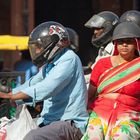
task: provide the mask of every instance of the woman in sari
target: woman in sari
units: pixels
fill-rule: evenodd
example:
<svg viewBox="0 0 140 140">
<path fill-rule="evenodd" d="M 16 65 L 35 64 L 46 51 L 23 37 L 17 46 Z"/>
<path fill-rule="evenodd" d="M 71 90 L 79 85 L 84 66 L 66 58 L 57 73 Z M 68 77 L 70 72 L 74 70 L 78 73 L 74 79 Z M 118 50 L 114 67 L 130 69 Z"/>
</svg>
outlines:
<svg viewBox="0 0 140 140">
<path fill-rule="evenodd" d="M 140 28 L 135 24 L 131 22 L 123 22 L 118 25 L 114 30 L 113 35 L 113 39 L 115 46 L 115 51 L 113 56 L 108 57 L 100 59 L 96 64 L 92 71 L 90 80 L 89 93 L 88 92 L 89 98 L 89 104 L 90 116 L 86 132 L 82 138 L 82 140 L 136 140 L 140 139 L 140 56 Z"/>
</svg>

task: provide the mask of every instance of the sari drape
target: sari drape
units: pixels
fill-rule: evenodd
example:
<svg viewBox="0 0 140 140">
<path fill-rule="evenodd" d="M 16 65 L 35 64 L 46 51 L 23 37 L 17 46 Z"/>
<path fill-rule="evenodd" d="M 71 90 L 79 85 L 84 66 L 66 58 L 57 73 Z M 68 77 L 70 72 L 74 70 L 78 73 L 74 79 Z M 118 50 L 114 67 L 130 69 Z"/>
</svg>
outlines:
<svg viewBox="0 0 140 140">
<path fill-rule="evenodd" d="M 116 93 L 114 92 L 120 93 L 120 94 L 117 99 L 108 99 L 101 96 L 97 97 L 90 107 L 91 111 L 89 121 L 86 132 L 82 139 L 83 140 L 123 140 L 123 139 L 127 140 L 131 140 L 135 139 L 136 140 L 140 138 L 140 98 L 136 98 L 135 96 L 131 96 L 120 92 L 125 86 L 129 86 L 140 78 L 140 58 L 137 58 L 130 62 L 126 62 L 115 67 L 112 67 L 101 74 L 97 83 L 97 90 L 99 95 L 101 95 L 111 93 Z M 123 129 L 125 128 L 126 130 Z"/>
<path fill-rule="evenodd" d="M 97 85 L 98 86 L 97 90 L 99 94 L 104 94 L 117 91 L 119 89 L 122 87 L 127 85 L 135 81 L 140 78 L 140 59 L 139 57 L 130 62 L 126 62 L 110 69 L 106 71 L 101 75 Z"/>
</svg>

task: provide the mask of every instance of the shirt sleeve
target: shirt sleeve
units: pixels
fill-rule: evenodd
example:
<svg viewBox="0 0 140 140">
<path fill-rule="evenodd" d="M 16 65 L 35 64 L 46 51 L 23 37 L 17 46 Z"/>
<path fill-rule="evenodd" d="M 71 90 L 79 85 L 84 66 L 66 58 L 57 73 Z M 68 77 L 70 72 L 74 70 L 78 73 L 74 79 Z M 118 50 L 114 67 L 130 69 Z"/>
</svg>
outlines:
<svg viewBox="0 0 140 140">
<path fill-rule="evenodd" d="M 92 85 L 97 87 L 98 80 L 100 76 L 101 72 L 100 70 L 102 67 L 102 59 L 99 59 L 94 66 L 91 74 L 90 81 L 90 82 Z"/>
<path fill-rule="evenodd" d="M 43 78 L 41 71 L 40 72 L 39 71 L 37 75 L 32 77 L 23 84 L 13 89 L 12 88 L 12 93 L 15 94 L 18 92 L 31 86 L 42 80 Z"/>
<path fill-rule="evenodd" d="M 98 81 L 102 73 L 104 73 L 106 70 L 111 68 L 112 66 L 111 59 L 110 58 L 112 57 L 106 57 L 104 58 L 100 58 L 95 64 L 92 71 L 90 79 L 90 82 L 92 85 L 97 87 Z"/>
<path fill-rule="evenodd" d="M 73 76 L 75 68 L 74 69 L 75 63 L 74 59 L 70 58 L 72 59 L 66 59 L 68 60 L 61 61 L 52 68 L 46 75 L 46 76 L 42 81 L 38 82 L 30 87 L 27 87 L 21 91 L 28 95 L 35 99 L 37 101 L 41 100 L 46 99 L 59 93 L 63 88 L 67 86 Z"/>
</svg>

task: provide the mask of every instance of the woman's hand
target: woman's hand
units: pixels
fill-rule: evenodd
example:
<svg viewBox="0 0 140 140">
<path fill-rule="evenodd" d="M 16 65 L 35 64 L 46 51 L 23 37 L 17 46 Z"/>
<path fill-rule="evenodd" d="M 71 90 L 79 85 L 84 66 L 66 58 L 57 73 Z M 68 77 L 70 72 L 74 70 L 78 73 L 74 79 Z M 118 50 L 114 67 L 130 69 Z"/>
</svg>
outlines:
<svg viewBox="0 0 140 140">
<path fill-rule="evenodd" d="M 92 104 L 96 96 L 97 88 L 94 86 L 90 84 L 88 90 L 88 106 L 89 108 L 90 104 Z"/>
</svg>

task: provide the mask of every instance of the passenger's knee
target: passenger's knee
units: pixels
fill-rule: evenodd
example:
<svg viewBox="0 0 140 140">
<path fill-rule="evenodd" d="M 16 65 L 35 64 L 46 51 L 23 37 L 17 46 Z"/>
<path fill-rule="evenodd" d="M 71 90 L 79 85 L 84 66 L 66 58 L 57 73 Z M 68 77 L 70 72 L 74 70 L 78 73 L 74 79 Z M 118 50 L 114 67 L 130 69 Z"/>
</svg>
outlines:
<svg viewBox="0 0 140 140">
<path fill-rule="evenodd" d="M 36 138 L 37 134 L 35 130 L 32 130 L 28 133 L 27 133 L 23 140 L 36 140 Z"/>
</svg>

